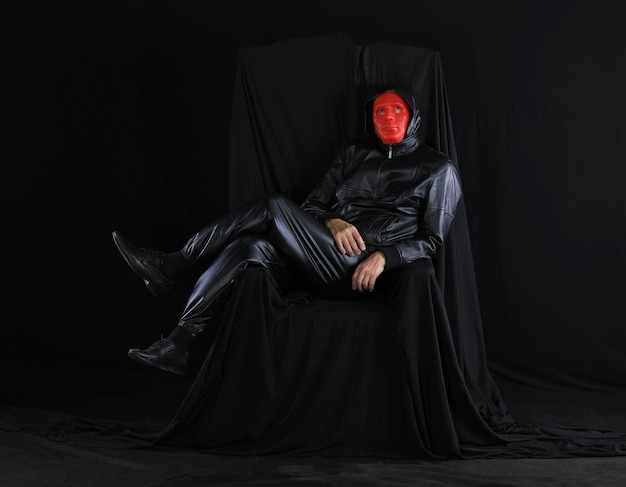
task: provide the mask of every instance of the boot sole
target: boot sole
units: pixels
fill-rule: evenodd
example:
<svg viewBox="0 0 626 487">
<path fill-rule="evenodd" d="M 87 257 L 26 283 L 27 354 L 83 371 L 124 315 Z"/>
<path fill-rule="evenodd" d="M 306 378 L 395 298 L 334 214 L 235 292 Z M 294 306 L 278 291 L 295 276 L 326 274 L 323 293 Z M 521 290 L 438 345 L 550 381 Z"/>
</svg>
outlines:
<svg viewBox="0 0 626 487">
<path fill-rule="evenodd" d="M 163 277 L 164 285 L 158 285 L 146 278 L 145 275 L 132 259 L 129 259 L 121 244 L 120 244 L 118 240 L 120 238 L 115 230 L 112 235 L 116 247 L 126 263 L 139 277 L 141 277 L 145 285 L 152 294 L 159 298 L 166 294 L 173 285 Z"/>
<path fill-rule="evenodd" d="M 179 375 L 185 375 L 186 369 L 182 367 L 170 366 L 151 361 L 144 358 L 136 354 L 134 349 L 130 349 L 128 353 L 129 358 L 143 365 L 145 365 L 160 369 L 165 371 Z"/>
</svg>

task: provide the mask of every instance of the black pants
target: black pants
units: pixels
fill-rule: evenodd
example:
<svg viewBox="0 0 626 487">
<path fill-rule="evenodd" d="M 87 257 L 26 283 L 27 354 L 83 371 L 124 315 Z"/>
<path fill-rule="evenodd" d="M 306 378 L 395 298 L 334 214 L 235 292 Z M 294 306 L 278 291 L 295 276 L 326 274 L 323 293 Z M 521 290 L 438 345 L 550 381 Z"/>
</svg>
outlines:
<svg viewBox="0 0 626 487">
<path fill-rule="evenodd" d="M 184 256 L 196 267 L 207 268 L 197 280 L 178 323 L 195 334 L 202 332 L 215 309 L 228 293 L 237 277 L 250 265 L 259 265 L 270 269 L 279 283 L 295 279 L 302 289 L 324 296 L 347 296 L 351 291 L 352 271 L 359 262 L 370 255 L 372 251 L 366 251 L 357 256 L 342 255 L 336 248 L 333 237 L 324 225 L 309 215 L 294 202 L 278 193 L 264 196 L 226 214 L 201 230 L 188 240 L 182 250 Z"/>
</svg>

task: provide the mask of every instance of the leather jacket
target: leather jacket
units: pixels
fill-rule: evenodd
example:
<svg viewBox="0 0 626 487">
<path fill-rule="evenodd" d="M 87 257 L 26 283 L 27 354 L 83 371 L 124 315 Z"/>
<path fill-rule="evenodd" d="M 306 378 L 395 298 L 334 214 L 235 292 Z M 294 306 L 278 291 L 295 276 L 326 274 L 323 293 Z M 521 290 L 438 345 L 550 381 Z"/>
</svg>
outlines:
<svg viewBox="0 0 626 487">
<path fill-rule="evenodd" d="M 413 96 L 397 89 L 413 110 L 405 138 L 399 144 L 385 145 L 375 136 L 371 122 L 366 122 L 365 132 L 370 140 L 350 144 L 344 147 L 333 161 L 329 170 L 301 204 L 302 208 L 321 222 L 331 218 L 340 218 L 354 225 L 360 233 L 370 251 L 381 250 L 386 258 L 386 269 L 391 269 L 419 259 L 431 259 L 436 256 L 452 224 L 461 194 L 459 177 L 455 166 L 448 156 L 427 146 L 418 139 L 417 130 L 420 124 L 420 113 Z M 365 104 L 365 121 L 371 121 L 372 96 Z"/>
</svg>

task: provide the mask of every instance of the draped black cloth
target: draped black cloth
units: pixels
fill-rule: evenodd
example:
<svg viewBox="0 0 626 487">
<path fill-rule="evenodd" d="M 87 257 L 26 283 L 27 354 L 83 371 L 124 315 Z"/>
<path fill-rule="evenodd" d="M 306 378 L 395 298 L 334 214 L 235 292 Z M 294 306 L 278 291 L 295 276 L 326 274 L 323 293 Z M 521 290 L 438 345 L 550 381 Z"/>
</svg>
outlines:
<svg viewBox="0 0 626 487">
<path fill-rule="evenodd" d="M 138 425 L 113 426 L 104 422 L 67 417 L 42 430 L 60 441 L 118 447 L 159 445 L 231 454 L 292 454 L 365 455 L 438 459 L 490 457 L 554 457 L 623 454 L 626 450 L 626 433 L 588 430 L 512 418 L 487 366 L 465 206 L 461 198 L 454 224 L 436 261 L 418 261 L 382 276 L 383 299 L 332 300 L 281 288 L 263 268 L 249 268 L 238 279 L 222 312 L 215 318 L 216 334 L 206 357 L 188 393 L 170 423 L 161 427 Z M 325 171 L 339 145 L 359 136 L 365 124 L 360 103 L 373 88 L 394 83 L 411 86 L 418 95 L 422 113 L 421 139 L 458 162 L 440 57 L 437 51 L 383 41 L 360 46 L 342 33 L 314 38 L 291 39 L 267 46 L 240 48 L 232 112 L 229 172 L 230 204 L 233 208 L 265 192 L 280 192 L 300 202 Z M 26 421 L 6 427 L 42 432 L 41 426 L 29 428 Z"/>
<path fill-rule="evenodd" d="M 311 453 L 439 458 L 489 456 L 564 456 L 584 454 L 614 454 L 625 445 L 622 434 L 534 424 L 512 418 L 488 369 L 465 208 L 463 198 L 443 250 L 432 268 L 429 262 L 417 262 L 384 276 L 380 284 L 388 289 L 385 299 L 354 302 L 325 300 L 312 296 L 284 293 L 264 270 L 252 269 L 240 277 L 220 326 L 220 332 L 192 390 L 160 442 L 226 453 Z M 365 125 L 360 103 L 378 87 L 397 83 L 414 88 L 422 111 L 421 139 L 458 161 L 440 57 L 434 50 L 381 41 L 360 46 L 342 33 L 314 38 L 292 39 L 266 46 L 245 48 L 239 51 L 231 131 L 229 200 L 232 208 L 266 192 L 281 192 L 300 202 L 325 170 L 339 145 L 360 135 Z"/>
<path fill-rule="evenodd" d="M 433 50 L 383 41 L 370 43 L 362 48 L 342 33 L 315 38 L 288 40 L 269 46 L 240 49 L 231 129 L 230 192 L 231 206 L 236 206 L 253 197 L 268 191 L 282 192 L 300 202 L 327 168 L 332 156 L 342 142 L 360 136 L 365 125 L 360 104 L 369 92 L 380 86 L 398 83 L 411 87 L 417 95 L 422 114 L 420 135 L 427 145 L 447 154 L 456 164 L 457 154 L 440 56 Z M 455 222 L 445 242 L 445 249 L 435 264 L 439 285 L 443 293 L 455 345 L 454 349 L 469 389 L 477 402 L 487 408 L 497 400 L 498 392 L 488 373 L 465 205 L 462 197 L 458 207 Z"/>
</svg>

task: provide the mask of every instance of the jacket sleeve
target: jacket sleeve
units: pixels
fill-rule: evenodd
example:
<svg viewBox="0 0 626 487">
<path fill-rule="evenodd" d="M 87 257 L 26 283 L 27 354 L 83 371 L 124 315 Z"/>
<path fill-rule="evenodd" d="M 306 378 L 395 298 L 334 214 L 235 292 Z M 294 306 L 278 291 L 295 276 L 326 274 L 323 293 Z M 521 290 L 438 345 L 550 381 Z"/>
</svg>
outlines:
<svg viewBox="0 0 626 487">
<path fill-rule="evenodd" d="M 380 248 L 385 255 L 386 261 L 386 269 L 395 268 L 418 259 L 431 259 L 436 256 L 454 220 L 458 204 L 462 193 L 458 173 L 453 163 L 449 162 L 441 167 L 433 176 L 433 180 L 425 204 L 425 209 L 416 234 L 412 237 L 398 241 Z"/>
<path fill-rule="evenodd" d="M 307 196 L 301 205 L 302 209 L 322 223 L 326 220 L 332 218 L 341 218 L 341 216 L 331 211 L 332 206 L 335 202 L 337 188 L 342 179 L 344 171 L 344 165 L 342 156 L 338 155 L 333 161 L 329 169 L 313 189 Z"/>
</svg>

